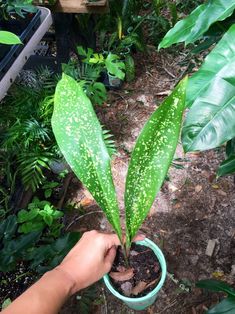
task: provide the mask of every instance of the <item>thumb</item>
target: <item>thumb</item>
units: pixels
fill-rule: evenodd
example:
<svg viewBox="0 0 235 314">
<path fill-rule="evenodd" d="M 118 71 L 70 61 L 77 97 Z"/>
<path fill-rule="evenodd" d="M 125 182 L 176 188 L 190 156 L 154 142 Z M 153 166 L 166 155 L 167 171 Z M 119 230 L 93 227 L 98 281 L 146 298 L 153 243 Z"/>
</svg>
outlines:
<svg viewBox="0 0 235 314">
<path fill-rule="evenodd" d="M 105 263 L 106 268 L 107 272 L 109 272 L 111 268 L 115 258 L 116 254 L 116 247 L 114 246 L 112 246 L 108 251 L 105 257 L 104 263 Z"/>
</svg>

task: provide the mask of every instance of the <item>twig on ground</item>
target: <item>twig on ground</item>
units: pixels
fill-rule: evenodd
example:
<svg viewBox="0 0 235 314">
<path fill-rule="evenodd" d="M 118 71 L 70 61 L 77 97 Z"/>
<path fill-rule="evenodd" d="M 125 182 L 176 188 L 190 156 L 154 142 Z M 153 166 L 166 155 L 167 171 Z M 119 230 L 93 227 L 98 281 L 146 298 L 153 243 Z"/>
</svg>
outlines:
<svg viewBox="0 0 235 314">
<path fill-rule="evenodd" d="M 165 313 L 165 311 L 174 306 L 177 302 L 177 300 L 174 300 L 172 303 L 167 306 L 162 310 L 157 314 Z"/>
<path fill-rule="evenodd" d="M 170 76 L 174 79 L 178 78 L 172 73 L 163 65 L 161 66 L 155 66 L 158 68 L 162 69 Z"/>
<path fill-rule="evenodd" d="M 103 286 L 102 288 L 101 288 L 104 301 L 104 304 L 105 310 L 104 314 L 108 314 L 107 303 L 106 297 Z"/>
<path fill-rule="evenodd" d="M 74 223 L 83 218 L 86 216 L 97 213 L 103 213 L 103 211 L 101 210 L 97 211 L 91 211 L 75 218 L 66 228 L 65 230 L 67 231 Z"/>
</svg>

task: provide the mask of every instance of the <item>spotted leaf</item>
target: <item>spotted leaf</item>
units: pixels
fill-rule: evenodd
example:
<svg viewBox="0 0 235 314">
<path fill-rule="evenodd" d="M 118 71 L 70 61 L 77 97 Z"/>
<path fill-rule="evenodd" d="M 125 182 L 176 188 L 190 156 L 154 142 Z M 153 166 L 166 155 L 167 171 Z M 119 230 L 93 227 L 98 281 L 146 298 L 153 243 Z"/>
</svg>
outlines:
<svg viewBox="0 0 235 314">
<path fill-rule="evenodd" d="M 187 83 L 187 77 L 176 86 L 172 93 L 152 115 L 144 127 L 138 138 L 132 154 L 126 181 L 125 197 L 126 219 L 127 247 L 128 246 L 138 230 L 146 216 L 163 182 L 173 158 L 180 132 L 183 111 L 185 106 L 185 90 Z"/>
<path fill-rule="evenodd" d="M 64 74 L 56 88 L 54 104 L 54 110 L 52 118 L 52 128 L 61 151 L 69 165 L 77 176 L 88 189 L 104 212 L 118 235 L 121 239 L 121 233 L 119 211 L 115 190 L 112 178 L 110 162 L 110 157 L 103 139 L 102 129 L 89 99 L 83 91 L 81 86 L 73 79 Z"/>
</svg>

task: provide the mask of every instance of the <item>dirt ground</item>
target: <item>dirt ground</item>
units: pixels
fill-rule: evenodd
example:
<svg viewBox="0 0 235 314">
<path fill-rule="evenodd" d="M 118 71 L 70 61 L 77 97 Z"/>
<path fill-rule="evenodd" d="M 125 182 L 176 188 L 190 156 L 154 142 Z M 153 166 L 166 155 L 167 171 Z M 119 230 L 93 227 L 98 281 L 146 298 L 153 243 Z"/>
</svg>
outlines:
<svg viewBox="0 0 235 314">
<path fill-rule="evenodd" d="M 235 251 L 234 190 L 234 180 L 233 176 L 216 179 L 215 175 L 216 169 L 223 157 L 223 150 L 219 149 L 212 151 L 184 155 L 180 143 L 175 156 L 182 159 L 179 163 L 184 169 L 178 169 L 171 167 L 168 181 L 166 181 L 156 199 L 148 216 L 141 229 L 147 236 L 159 245 L 164 253 L 167 263 L 168 272 L 166 281 L 158 296 L 157 301 L 146 311 L 137 312 L 132 310 L 111 295 L 104 286 L 102 282 L 97 286 L 90 311 L 86 313 L 101 314 L 115 313 L 120 314 L 142 313 L 155 314 L 195 314 L 204 313 L 207 308 L 218 301 L 221 295 L 203 292 L 193 286 L 199 279 L 214 278 L 225 280 L 230 283 L 234 284 L 234 274 L 231 267 L 235 264 L 234 255 Z M 108 103 L 98 110 L 98 115 L 103 124 L 114 134 L 118 150 L 117 154 L 113 161 L 113 173 L 120 206 L 123 211 L 123 198 L 126 173 L 131 150 L 140 131 L 146 120 L 178 80 L 184 69 L 179 63 L 185 54 L 172 55 L 165 52 L 164 55 L 152 52 L 148 55 L 136 55 L 135 60 L 137 65 L 136 82 L 125 84 L 121 91 L 111 91 Z M 67 227 L 71 230 L 86 231 L 94 228 L 107 231 L 111 230 L 104 215 L 96 205 L 88 192 L 74 179 L 70 188 L 69 201 L 75 203 L 78 207 L 82 204 L 83 212 L 78 211 L 68 215 Z M 80 305 L 84 296 L 81 294 L 70 299 L 60 313 L 85 313 Z M 212 257 L 206 256 L 207 241 L 216 239 L 216 244 Z"/>
</svg>

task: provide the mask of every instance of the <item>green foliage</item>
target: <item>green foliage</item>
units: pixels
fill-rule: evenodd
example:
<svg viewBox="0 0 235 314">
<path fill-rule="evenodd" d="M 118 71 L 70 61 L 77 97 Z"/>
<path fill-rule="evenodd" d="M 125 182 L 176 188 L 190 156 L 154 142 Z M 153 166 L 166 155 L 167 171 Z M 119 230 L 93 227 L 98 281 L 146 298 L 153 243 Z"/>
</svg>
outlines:
<svg viewBox="0 0 235 314">
<path fill-rule="evenodd" d="M 223 300 L 205 313 L 210 314 L 233 314 L 235 310 L 235 290 L 227 284 L 221 281 L 210 279 L 212 280 L 202 280 L 198 282 L 197 282 L 196 286 L 200 288 L 203 288 L 212 291 L 219 291 L 224 292 L 228 294 L 228 297 Z"/>
<path fill-rule="evenodd" d="M 85 84 L 86 88 L 85 86 L 84 90 L 86 93 L 86 94 L 93 104 L 96 104 L 101 106 L 107 99 L 107 92 L 105 87 L 103 83 L 99 82 L 96 82 L 92 84 Z"/>
<path fill-rule="evenodd" d="M 103 128 L 102 130 L 103 136 L 103 140 L 105 144 L 110 157 L 110 158 L 117 153 L 116 144 L 115 146 L 115 141 L 113 139 L 113 134 L 110 133 L 110 131 Z"/>
<path fill-rule="evenodd" d="M 11 14 L 15 14 L 23 18 L 24 18 L 27 13 L 34 13 L 38 11 L 37 7 L 31 4 L 32 2 L 31 0 L 27 1 L 28 0 L 7 0 L 5 1 L 1 1 L 0 4 L 0 17 L 1 15 L 4 19 L 8 19 L 9 18 Z"/>
<path fill-rule="evenodd" d="M 105 87 L 103 83 L 97 81 L 100 79 L 101 73 L 103 70 L 103 55 L 94 54 L 94 51 L 89 47 L 86 51 L 83 47 L 79 46 L 77 49 L 79 55 L 83 58 L 81 63 L 78 61 L 72 60 L 67 64 L 62 64 L 62 69 L 64 73 L 72 77 L 79 82 L 87 96 L 88 96 L 94 105 L 102 105 L 106 101 L 107 97 L 107 92 Z M 92 59 L 92 62 L 88 61 Z"/>
<path fill-rule="evenodd" d="M 13 33 L 12 32 L 4 31 L 0 31 L 0 44 L 4 44 L 11 45 L 20 44 L 22 43 L 19 37 Z"/>
<path fill-rule="evenodd" d="M 53 106 L 53 96 L 57 78 L 47 68 L 38 70 L 32 80 L 35 85 L 31 88 L 18 83 L 11 88 L 8 95 L 0 104 L 0 127 L 1 131 L 0 140 L 0 148 L 4 157 L 2 160 L 2 167 L 5 171 L 5 175 L 9 178 L 8 183 L 9 187 L 14 185 L 15 175 L 22 180 L 26 189 L 30 188 L 34 191 L 41 185 L 44 180 L 44 173 L 52 160 L 61 158 L 58 148 L 56 150 L 56 144 L 50 123 Z"/>
<path fill-rule="evenodd" d="M 133 57 L 129 54 L 126 56 L 125 57 L 126 76 L 126 81 L 129 82 L 133 81 L 135 77 L 135 65 Z"/>
<path fill-rule="evenodd" d="M 10 298 L 6 298 L 8 299 L 5 299 L 1 306 L 1 309 L 4 310 L 7 306 L 11 304 L 12 302 Z"/>
<path fill-rule="evenodd" d="M 227 158 L 221 163 L 217 171 L 217 175 L 218 177 L 234 173 L 235 171 L 235 138 L 233 138 L 233 139 L 227 142 L 226 149 L 226 154 Z"/>
<path fill-rule="evenodd" d="M 183 144 L 185 151 L 205 150 L 217 147 L 235 136 L 235 124 L 234 119 L 235 109 L 234 105 L 235 85 L 235 70 L 234 72 L 235 58 L 234 56 L 235 48 L 232 43 L 235 32 L 235 24 L 224 36 L 212 52 L 208 56 L 199 71 L 191 77 L 189 84 L 187 97 L 188 105 L 192 104 L 184 124 L 182 135 Z"/>
<path fill-rule="evenodd" d="M 79 55 L 83 57 L 82 61 L 89 64 L 97 64 L 100 70 L 100 72 L 105 70 L 112 75 L 113 75 L 122 80 L 124 79 L 125 75 L 124 70 L 125 72 L 125 65 L 120 59 L 118 55 L 110 53 L 105 57 L 100 53 L 95 53 L 90 47 L 86 50 L 80 46 L 77 48 Z"/>
<path fill-rule="evenodd" d="M 102 129 L 90 101 L 84 93 L 80 85 L 69 76 L 63 74 L 62 80 L 58 84 L 56 88 L 54 110 L 52 120 L 52 127 L 58 144 L 66 160 L 75 173 L 92 194 L 102 209 L 103 209 L 118 235 L 121 239 L 121 232 L 119 216 L 119 211 L 117 202 L 111 173 L 110 158 L 108 151 L 104 142 Z"/>
<path fill-rule="evenodd" d="M 93 285 L 89 287 L 88 288 L 81 291 L 76 296 L 77 301 L 78 299 L 78 308 L 80 313 L 83 314 L 87 314 L 91 313 L 92 307 L 92 306 L 98 302 L 96 301 L 97 297 L 98 291 L 95 285 Z"/>
<path fill-rule="evenodd" d="M 190 107 L 196 99 L 201 97 L 202 93 L 206 91 L 210 87 L 211 83 L 216 77 L 216 76 L 221 77 L 221 73 L 225 72 L 225 68 L 228 64 L 230 62 L 235 58 L 235 45 L 233 39 L 235 35 L 235 24 L 228 31 L 209 54 L 197 72 L 193 74 L 191 78 L 189 79 L 189 83 L 187 88 L 186 101 L 187 106 Z"/>
<path fill-rule="evenodd" d="M 209 28 L 215 22 L 224 20 L 232 14 L 235 8 L 235 4 L 233 0 L 208 0 L 207 2 L 199 6 L 188 16 L 184 19 L 178 22 L 165 36 L 159 45 L 159 49 L 168 47 L 175 43 L 184 42 L 186 45 L 194 42 L 202 36 Z"/>
<path fill-rule="evenodd" d="M 130 160 L 126 182 L 125 199 L 127 238 L 129 245 L 146 216 L 165 178 L 173 158 L 178 141 L 181 125 L 182 116 L 185 104 L 185 90 L 187 83 L 187 77 L 174 89 L 172 93 L 152 115 L 141 132 L 138 138 Z"/>
<path fill-rule="evenodd" d="M 25 261 L 29 262 L 30 267 L 39 273 L 44 272 L 56 266 L 63 258 L 77 241 L 80 235 L 78 234 L 69 233 L 63 236 L 61 232 L 63 225 L 60 220 L 63 215 L 61 211 L 56 210 L 49 202 L 40 200 L 36 198 L 30 203 L 27 209 L 21 209 L 17 215 L 10 215 L 0 223 L 0 241 L 1 239 L 0 250 L 1 257 L 0 264 L 0 271 L 9 271 L 14 269 L 19 261 Z"/>
<path fill-rule="evenodd" d="M 105 65 L 108 72 L 109 73 L 114 76 L 115 76 L 120 79 L 123 80 L 125 76 L 124 69 L 125 71 L 125 64 L 121 61 L 120 61 L 118 56 L 113 54 L 109 53 L 106 59 L 105 60 Z"/>
<path fill-rule="evenodd" d="M 35 231 L 43 231 L 46 227 L 50 227 L 49 231 L 54 235 L 52 236 L 58 236 L 63 225 L 58 222 L 59 218 L 63 217 L 63 213 L 55 209 L 50 203 L 45 201 L 41 202 L 37 199 L 34 199 L 33 203 L 30 204 L 28 210 L 23 209 L 19 211 L 17 217 L 17 221 L 19 225 L 18 232 L 26 234 Z"/>
<path fill-rule="evenodd" d="M 50 181 L 51 182 L 47 181 L 45 182 L 43 182 L 43 184 L 42 188 L 44 191 L 44 196 L 46 199 L 51 197 L 54 187 L 55 188 L 59 186 L 59 183 L 58 182 Z"/>
<path fill-rule="evenodd" d="M 52 119 L 52 127 L 58 144 L 65 158 L 75 173 L 88 189 L 106 214 L 109 221 L 121 240 L 121 233 L 119 213 L 112 177 L 110 163 L 110 157 L 104 141 L 101 126 L 97 118 L 89 100 L 85 95 L 80 85 L 70 77 L 64 74 L 56 89 L 54 111 Z M 142 131 L 132 155 L 127 177 L 125 197 L 126 213 L 127 248 L 144 219 L 165 177 L 172 160 L 177 143 L 179 135 L 183 110 L 185 106 L 185 91 L 187 79 L 184 79 L 167 99 L 151 117 Z"/>
</svg>

